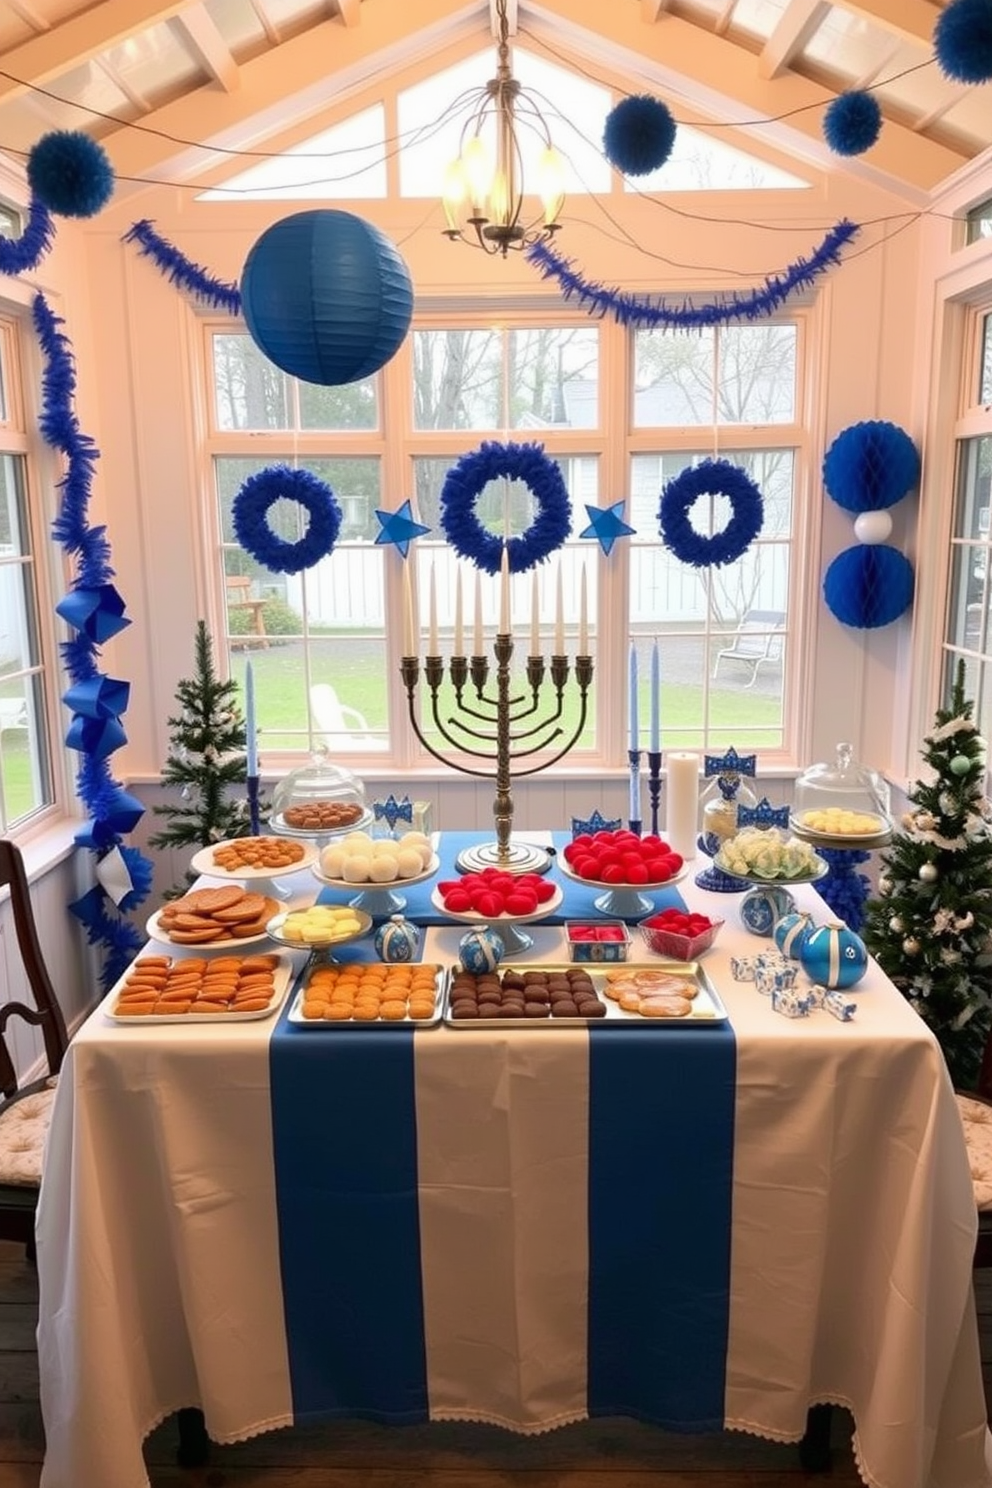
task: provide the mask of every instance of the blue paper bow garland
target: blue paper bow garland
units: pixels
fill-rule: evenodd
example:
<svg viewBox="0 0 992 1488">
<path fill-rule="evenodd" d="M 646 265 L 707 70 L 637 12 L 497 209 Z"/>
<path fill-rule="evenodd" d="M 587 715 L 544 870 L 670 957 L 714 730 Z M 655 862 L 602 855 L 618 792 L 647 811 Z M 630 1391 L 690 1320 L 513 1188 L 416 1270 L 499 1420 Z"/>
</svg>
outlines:
<svg viewBox="0 0 992 1488">
<path fill-rule="evenodd" d="M 127 739 L 119 720 L 129 701 L 129 683 L 100 674 L 97 663 L 98 646 L 131 623 L 124 615 L 124 602 L 110 581 L 114 574 L 105 527 L 88 525 L 87 510 L 94 470 L 99 453 L 90 436 L 81 431 L 73 408 L 75 371 L 68 340 L 58 328 L 62 323 L 39 293 L 32 303 L 33 320 L 45 361 L 42 381 L 43 403 L 38 425 L 44 440 L 65 456 L 65 473 L 59 484 L 62 496 L 59 514 L 52 525 L 52 535 L 76 563 L 76 576 L 70 591 L 55 609 L 79 633 L 60 647 L 72 684 L 62 698 L 74 714 L 66 738 L 67 745 L 81 754 L 76 790 L 91 816 L 75 841 L 97 853 L 97 885 L 68 907 L 84 926 L 89 942 L 107 948 L 100 981 L 106 990 L 114 984 L 144 943 L 142 935 L 122 915 L 144 901 L 152 886 L 152 864 L 138 849 L 120 846 L 122 836 L 133 829 L 144 812 L 143 804 L 114 781 L 107 760 Z"/>
</svg>

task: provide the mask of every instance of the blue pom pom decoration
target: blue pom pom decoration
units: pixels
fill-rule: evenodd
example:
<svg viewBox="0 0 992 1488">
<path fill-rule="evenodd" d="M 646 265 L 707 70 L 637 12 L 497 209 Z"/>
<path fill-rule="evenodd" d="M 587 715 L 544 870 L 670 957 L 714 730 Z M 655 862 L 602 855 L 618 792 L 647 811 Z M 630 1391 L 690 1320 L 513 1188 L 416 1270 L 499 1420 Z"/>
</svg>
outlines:
<svg viewBox="0 0 992 1488">
<path fill-rule="evenodd" d="M 845 510 L 858 514 L 887 508 L 900 500 L 917 484 L 920 474 L 920 457 L 910 436 L 896 425 L 885 421 L 865 421 L 850 426 L 839 434 L 827 450 L 823 464 L 823 481 L 830 497 Z"/>
<path fill-rule="evenodd" d="M 75 131 L 55 131 L 44 136 L 32 147 L 27 160 L 27 176 L 34 196 L 49 211 L 58 216 L 86 218 L 96 215 L 113 195 L 114 177 L 109 158 L 101 145 L 83 133 Z"/>
<path fill-rule="evenodd" d="M 833 100 L 826 110 L 823 119 L 823 132 L 827 143 L 834 152 L 843 156 L 857 156 L 868 150 L 878 140 L 882 123 L 881 109 L 873 95 L 865 91 L 857 90 L 843 93 Z"/>
<path fill-rule="evenodd" d="M 953 80 L 969 84 L 978 84 L 992 79 L 992 0 L 951 0 L 950 4 L 938 15 L 933 34 L 936 59 L 942 72 Z"/>
<path fill-rule="evenodd" d="M 672 150 L 676 134 L 676 123 L 667 105 L 652 97 L 642 95 L 625 98 L 612 109 L 605 121 L 603 141 L 606 157 L 613 166 L 626 175 L 644 175 L 658 168 L 666 162 Z"/>
<path fill-rule="evenodd" d="M 823 586 L 824 599 L 832 613 L 842 623 L 858 629 L 878 628 L 893 622 L 908 609 L 913 600 L 914 578 L 912 566 L 902 553 L 890 546 L 860 544 L 846 549 L 831 562 L 824 577 Z"/>
</svg>

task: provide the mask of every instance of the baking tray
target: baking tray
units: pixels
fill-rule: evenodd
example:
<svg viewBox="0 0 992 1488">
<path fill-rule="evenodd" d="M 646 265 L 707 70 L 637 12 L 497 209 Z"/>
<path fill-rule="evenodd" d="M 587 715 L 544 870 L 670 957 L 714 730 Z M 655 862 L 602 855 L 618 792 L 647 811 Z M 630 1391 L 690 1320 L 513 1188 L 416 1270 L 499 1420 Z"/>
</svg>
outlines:
<svg viewBox="0 0 992 1488">
<path fill-rule="evenodd" d="M 446 1025 L 460 1031 L 484 1029 L 525 1028 L 533 1031 L 545 1029 L 594 1026 L 598 1028 L 639 1027 L 668 1031 L 686 1027 L 720 1026 L 728 1021 L 727 1010 L 703 967 L 697 962 L 656 960 L 649 963 L 628 962 L 608 965 L 578 964 L 571 962 L 548 963 L 542 962 L 501 963 L 496 972 L 512 971 L 524 974 L 528 972 L 573 973 L 580 970 L 589 974 L 599 998 L 606 1004 L 606 1016 L 598 1018 L 502 1018 L 454 1019 L 450 1012 L 451 986 L 456 968 L 446 969 L 442 1019 Z M 659 971 L 692 978 L 698 989 L 691 1013 L 681 1018 L 652 1018 L 622 1009 L 617 1002 L 605 995 L 604 988 L 608 979 L 642 970 Z"/>
<path fill-rule="evenodd" d="M 280 953 L 274 973 L 274 992 L 267 1008 L 245 1012 L 220 1010 L 215 1014 L 149 1014 L 135 1015 L 119 1014 L 110 1010 L 114 1006 L 126 980 L 126 975 L 112 991 L 105 1016 L 113 1023 L 128 1027 L 162 1024 L 228 1024 L 272 1018 L 283 1006 L 295 975 L 292 959 Z M 193 958 L 180 956 L 172 959 L 179 961 Z M 132 970 L 140 963 L 136 961 L 128 971 Z"/>
<path fill-rule="evenodd" d="M 368 1020 L 345 1019 L 341 1020 L 308 1019 L 302 1013 L 303 996 L 308 981 L 304 978 L 294 995 L 287 1021 L 298 1027 L 314 1030 L 334 1031 L 408 1028 L 425 1029 L 437 1026 L 441 1020 L 449 972 L 447 967 L 438 966 L 435 981 L 435 1007 L 431 1018 L 413 1019 L 409 1017 L 393 1020 L 382 1019 Z M 360 967 L 364 964 L 379 965 L 383 963 L 352 963 Z M 421 963 L 404 963 L 415 966 Z"/>
</svg>

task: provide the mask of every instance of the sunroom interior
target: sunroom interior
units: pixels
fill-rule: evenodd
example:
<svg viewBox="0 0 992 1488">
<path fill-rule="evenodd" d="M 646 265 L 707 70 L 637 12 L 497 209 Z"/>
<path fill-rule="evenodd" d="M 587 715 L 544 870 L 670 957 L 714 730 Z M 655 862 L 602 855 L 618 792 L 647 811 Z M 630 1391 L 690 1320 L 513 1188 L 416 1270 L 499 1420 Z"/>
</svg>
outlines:
<svg viewBox="0 0 992 1488">
<path fill-rule="evenodd" d="M 935 59 L 936 0 L 548 0 L 267 0 L 78 4 L 73 0 L 14 0 L 0 17 L 0 187 L 6 240 L 16 242 L 29 223 L 31 151 L 51 131 L 81 131 L 101 145 L 113 171 L 113 195 L 90 217 L 58 217 L 52 246 L 36 264 L 0 276 L 1 454 L 6 499 L 0 687 L 0 824 L 24 849 L 68 1023 L 84 1015 L 98 994 L 93 959 L 67 906 L 94 884 L 95 854 L 77 840 L 87 811 L 78 751 L 67 745 L 68 629 L 57 607 L 78 577 L 75 554 L 52 531 L 64 499 L 62 454 L 42 437 L 45 360 L 33 311 L 42 294 L 72 355 L 75 418 L 95 446 L 88 519 L 103 526 L 127 623 L 100 646 L 100 671 L 130 687 L 112 775 L 145 809 L 126 839 L 143 852 L 171 795 L 162 783 L 179 681 L 191 674 L 197 621 L 207 623 L 219 676 L 255 686 L 261 778 L 269 791 L 316 752 L 362 777 L 369 797 L 408 796 L 429 802 L 436 827 L 485 828 L 492 820 L 492 783 L 456 769 L 436 732 L 417 737 L 400 666 L 410 623 L 417 652 L 453 649 L 459 625 L 497 628 L 499 579 L 472 569 L 448 541 L 441 495 L 451 469 L 487 443 L 535 442 L 563 473 L 570 506 L 570 535 L 531 575 L 514 577 L 509 604 L 513 632 L 551 650 L 560 607 L 567 652 L 586 622 L 595 670 L 589 709 L 566 756 L 514 785 L 515 826 L 528 831 L 628 813 L 631 652 L 644 690 L 658 647 L 661 750 L 754 751 L 760 795 L 788 804 L 796 775 L 846 742 L 900 794 L 915 777 L 921 740 L 961 658 L 982 732 L 992 729 L 988 489 L 992 462 L 992 83 L 950 79 Z M 220 297 L 195 293 L 169 267 L 181 259 L 218 285 L 237 286 L 262 235 L 292 214 L 329 208 L 372 225 L 400 255 L 414 293 L 410 330 L 377 372 L 325 387 L 278 369 Z M 509 33 L 514 74 L 537 98 L 565 167 L 564 202 L 552 244 L 557 275 L 528 251 L 489 252 L 449 228 L 440 196 L 463 122 L 463 100 L 493 76 L 500 25 Z M 843 623 L 823 596 L 828 565 L 858 541 L 851 516 L 824 490 L 823 459 L 839 433 L 872 420 L 904 430 L 920 455 L 920 480 L 892 507 L 889 543 L 913 568 L 913 601 L 885 624 Z M 723 566 L 682 562 L 661 541 L 658 506 L 665 484 L 704 459 L 737 463 L 763 493 L 764 524 L 747 554 Z M 238 539 L 232 511 L 247 479 L 274 466 L 308 470 L 332 488 L 342 516 L 333 550 L 296 573 L 267 569 Z M 604 153 L 603 124 L 621 99 L 659 98 L 677 126 L 672 155 L 656 170 L 626 177 Z M 827 141 L 823 117 L 837 96 L 858 91 L 877 100 L 882 127 L 870 149 L 843 155 Z M 479 519 L 517 537 L 535 522 L 534 494 L 505 479 L 480 498 Z M 188 866 L 179 853 L 151 852 L 155 878 L 138 926 Z M 736 661 L 747 614 L 776 617 L 757 629 L 755 663 Z M 630 324 L 617 309 L 623 297 L 672 317 Z M 757 298 L 761 313 L 706 317 L 705 310 Z M 732 507 L 718 495 L 703 520 L 721 531 Z M 388 520 L 406 510 L 415 534 L 405 546 Z M 281 533 L 301 537 L 301 510 L 286 506 Z"/>
</svg>

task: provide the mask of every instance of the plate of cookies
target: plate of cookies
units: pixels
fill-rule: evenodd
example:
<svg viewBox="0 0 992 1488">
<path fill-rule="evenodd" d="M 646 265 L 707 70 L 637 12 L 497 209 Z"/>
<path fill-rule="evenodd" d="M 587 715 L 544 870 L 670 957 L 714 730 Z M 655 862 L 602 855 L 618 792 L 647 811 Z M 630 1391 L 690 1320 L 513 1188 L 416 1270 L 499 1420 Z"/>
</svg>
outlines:
<svg viewBox="0 0 992 1488">
<path fill-rule="evenodd" d="M 270 825 L 275 832 L 288 837 L 327 838 L 366 828 L 374 822 L 374 812 L 356 803 L 307 801 L 295 803 L 269 818 Z"/>
<path fill-rule="evenodd" d="M 107 1015 L 114 1023 L 188 1023 L 250 1021 L 271 1017 L 283 1004 L 293 978 L 293 963 L 284 952 L 211 958 L 148 954 L 137 957 L 111 994 Z"/>
<path fill-rule="evenodd" d="M 443 1014 L 444 1022 L 453 1028 L 508 1027 L 546 1028 L 595 1024 L 608 1028 L 639 1026 L 667 1027 L 716 1025 L 727 1020 L 726 1009 L 698 963 L 643 966 L 577 967 L 572 963 L 560 965 L 502 964 L 491 972 L 477 974 L 454 970 L 448 983 Z"/>
<path fill-rule="evenodd" d="M 308 868 L 317 860 L 317 849 L 314 844 L 286 837 L 262 835 L 231 839 L 202 847 L 191 859 L 191 870 L 196 873 L 216 877 L 231 878 L 245 881 L 267 879 Z"/>
<path fill-rule="evenodd" d="M 228 886 L 195 888 L 180 898 L 168 902 L 146 922 L 146 932 L 151 940 L 169 945 L 181 945 L 209 952 L 248 945 L 268 939 L 266 924 L 285 906 L 272 897 L 234 884 Z"/>
<path fill-rule="evenodd" d="M 301 1027 L 342 1029 L 414 1025 L 424 1027 L 436 1025 L 441 1017 L 443 971 L 439 965 L 426 963 L 375 963 L 324 964 L 314 967 L 296 996 L 288 1015 L 288 1021 Z"/>
</svg>

